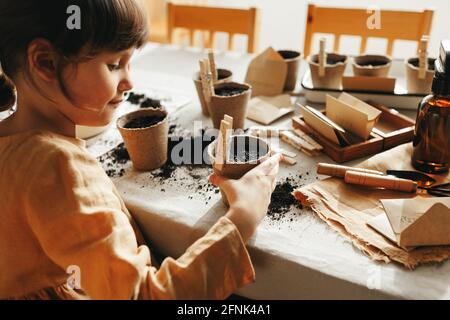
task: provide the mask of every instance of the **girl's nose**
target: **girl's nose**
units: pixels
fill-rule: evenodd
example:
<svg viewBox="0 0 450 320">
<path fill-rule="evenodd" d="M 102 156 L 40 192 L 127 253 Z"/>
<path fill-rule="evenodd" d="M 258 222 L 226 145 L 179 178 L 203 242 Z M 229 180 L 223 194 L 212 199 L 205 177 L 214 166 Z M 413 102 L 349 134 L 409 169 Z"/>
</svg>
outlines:
<svg viewBox="0 0 450 320">
<path fill-rule="evenodd" d="M 131 80 L 127 77 L 127 78 L 120 82 L 119 87 L 120 88 L 118 88 L 120 92 L 124 92 L 132 90 L 134 86 Z"/>
</svg>

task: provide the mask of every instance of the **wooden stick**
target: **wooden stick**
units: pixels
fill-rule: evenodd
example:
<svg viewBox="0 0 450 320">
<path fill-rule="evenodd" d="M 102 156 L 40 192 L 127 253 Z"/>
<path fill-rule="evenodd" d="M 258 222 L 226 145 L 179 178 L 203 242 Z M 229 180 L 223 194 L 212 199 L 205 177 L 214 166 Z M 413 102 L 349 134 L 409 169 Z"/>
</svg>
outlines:
<svg viewBox="0 0 450 320">
<path fill-rule="evenodd" d="M 367 173 L 384 176 L 385 175 L 384 173 L 379 171 L 360 168 L 356 168 L 331 164 L 323 163 L 319 163 L 317 166 L 317 173 L 319 174 L 326 175 L 334 177 L 337 177 L 344 178 L 347 171 L 352 171 L 356 172 Z"/>
<path fill-rule="evenodd" d="M 282 149 L 272 149 L 271 156 L 273 156 L 280 153 L 284 155 L 283 156 L 281 160 L 282 163 L 287 164 L 292 166 L 296 164 L 297 162 L 293 157 L 287 156 L 281 152 L 279 151 Z"/>
<path fill-rule="evenodd" d="M 344 178 L 346 183 L 364 186 L 375 187 L 379 187 L 384 188 L 390 190 L 413 193 L 417 191 L 417 184 L 415 181 L 388 176 L 383 176 L 371 174 L 352 171 L 347 171 Z"/>
<path fill-rule="evenodd" d="M 200 72 L 203 90 L 204 95 L 206 103 L 209 104 L 211 100 L 211 98 L 214 93 L 214 86 L 212 80 L 212 76 L 209 70 L 209 64 L 207 60 L 208 59 L 203 59 L 199 61 L 200 67 Z"/>
<path fill-rule="evenodd" d="M 419 79 L 425 79 L 427 70 L 428 70 L 428 54 L 427 50 L 429 38 L 428 36 L 423 36 L 420 41 L 419 44 L 419 71 L 418 75 Z"/>
<path fill-rule="evenodd" d="M 229 139 L 231 135 L 231 126 L 227 121 L 223 120 L 221 122 L 219 135 L 216 147 L 216 151 L 215 158 L 214 168 L 219 171 L 222 171 L 224 165 L 227 161 L 229 152 L 228 147 Z"/>
<path fill-rule="evenodd" d="M 280 133 L 280 135 L 282 140 L 292 145 L 295 145 L 299 147 L 297 148 L 305 149 L 310 152 L 312 152 L 317 151 L 315 147 L 304 140 L 300 138 L 291 132 L 289 131 L 284 131 Z"/>
<path fill-rule="evenodd" d="M 213 50 L 209 50 L 208 55 L 209 62 L 210 68 L 212 75 L 213 82 L 216 83 L 218 80 L 218 74 L 216 66 L 214 53 Z"/>
<path fill-rule="evenodd" d="M 296 164 L 298 162 L 295 159 L 287 156 L 283 156 L 283 157 L 281 161 L 281 162 L 292 166 Z"/>
<path fill-rule="evenodd" d="M 267 138 L 278 137 L 281 132 L 284 131 L 289 131 L 292 129 L 286 128 L 264 127 L 263 127 L 254 126 L 249 129 L 251 135 L 253 135 L 259 137 Z"/>
<path fill-rule="evenodd" d="M 304 140 L 310 144 L 315 147 L 315 149 L 319 151 L 323 150 L 323 147 L 319 144 L 312 138 L 304 132 L 299 129 L 294 129 L 294 133 L 302 139 Z"/>
<path fill-rule="evenodd" d="M 326 45 L 326 40 L 325 38 L 321 38 L 320 40 L 319 57 L 319 75 L 320 77 L 324 77 L 325 75 L 326 57 L 325 47 Z"/>
<path fill-rule="evenodd" d="M 226 114 L 224 117 L 224 120 L 229 124 L 231 129 L 232 129 L 234 124 L 234 120 L 233 117 L 230 116 Z"/>
<path fill-rule="evenodd" d="M 271 147 L 274 152 L 274 153 L 278 153 L 282 154 L 287 157 L 291 158 L 295 158 L 297 155 L 296 153 L 288 151 L 284 149 L 271 146 Z"/>
</svg>

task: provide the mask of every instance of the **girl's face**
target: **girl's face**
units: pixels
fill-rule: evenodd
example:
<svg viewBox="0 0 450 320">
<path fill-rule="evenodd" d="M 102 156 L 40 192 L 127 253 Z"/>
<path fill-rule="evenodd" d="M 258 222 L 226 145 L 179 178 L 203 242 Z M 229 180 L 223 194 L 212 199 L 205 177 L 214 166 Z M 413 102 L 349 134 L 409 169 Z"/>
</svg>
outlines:
<svg viewBox="0 0 450 320">
<path fill-rule="evenodd" d="M 65 68 L 62 75 L 67 93 L 71 100 L 59 105 L 60 111 L 75 124 L 89 126 L 104 126 L 111 122 L 115 111 L 124 100 L 124 94 L 133 88 L 130 78 L 130 59 L 135 49 L 131 49 L 115 53 L 102 53 L 87 61 L 80 63 L 76 66 L 71 65 Z"/>
</svg>

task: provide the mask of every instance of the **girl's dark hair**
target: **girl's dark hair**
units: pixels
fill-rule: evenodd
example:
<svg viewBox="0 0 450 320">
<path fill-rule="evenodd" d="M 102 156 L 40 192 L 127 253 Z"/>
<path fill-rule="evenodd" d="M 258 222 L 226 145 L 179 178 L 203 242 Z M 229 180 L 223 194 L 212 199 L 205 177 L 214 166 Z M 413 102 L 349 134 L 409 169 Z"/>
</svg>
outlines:
<svg viewBox="0 0 450 320">
<path fill-rule="evenodd" d="M 61 88 L 66 92 L 60 76 L 62 67 L 68 63 L 76 63 L 90 58 L 103 51 L 117 52 L 134 47 L 140 48 L 146 41 L 148 34 L 148 26 L 144 9 L 138 4 L 137 0 L 0 0 L 0 61 L 3 71 L 3 75 L 0 68 L 0 112 L 2 108 L 1 103 L 8 100 L 14 91 L 11 82 L 8 78 L 13 80 L 19 71 L 24 71 L 26 76 L 28 71 L 27 56 L 27 50 L 29 43 L 35 39 L 40 38 L 48 40 L 54 47 L 61 59 L 58 65 L 58 77 Z M 78 6 L 80 14 L 81 28 L 77 29 L 69 28 L 68 22 L 75 11 L 67 10 L 73 5 Z"/>
</svg>

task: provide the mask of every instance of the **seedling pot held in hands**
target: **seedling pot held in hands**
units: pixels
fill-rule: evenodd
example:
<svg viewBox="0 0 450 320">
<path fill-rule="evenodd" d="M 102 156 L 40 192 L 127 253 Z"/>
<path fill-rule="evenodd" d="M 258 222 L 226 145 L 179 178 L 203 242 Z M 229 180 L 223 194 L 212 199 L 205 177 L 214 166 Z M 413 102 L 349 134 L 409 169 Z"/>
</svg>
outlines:
<svg viewBox="0 0 450 320">
<path fill-rule="evenodd" d="M 229 148 L 229 160 L 225 163 L 219 172 L 214 165 L 216 161 L 215 154 L 216 156 L 216 151 L 217 141 L 209 145 L 208 150 L 208 154 L 215 173 L 229 179 L 240 179 L 248 172 L 256 167 L 270 157 L 270 146 L 263 140 L 257 137 L 242 135 L 238 135 L 230 137 Z M 225 205 L 229 205 L 228 201 L 224 192 L 221 189 L 222 198 Z"/>
</svg>

